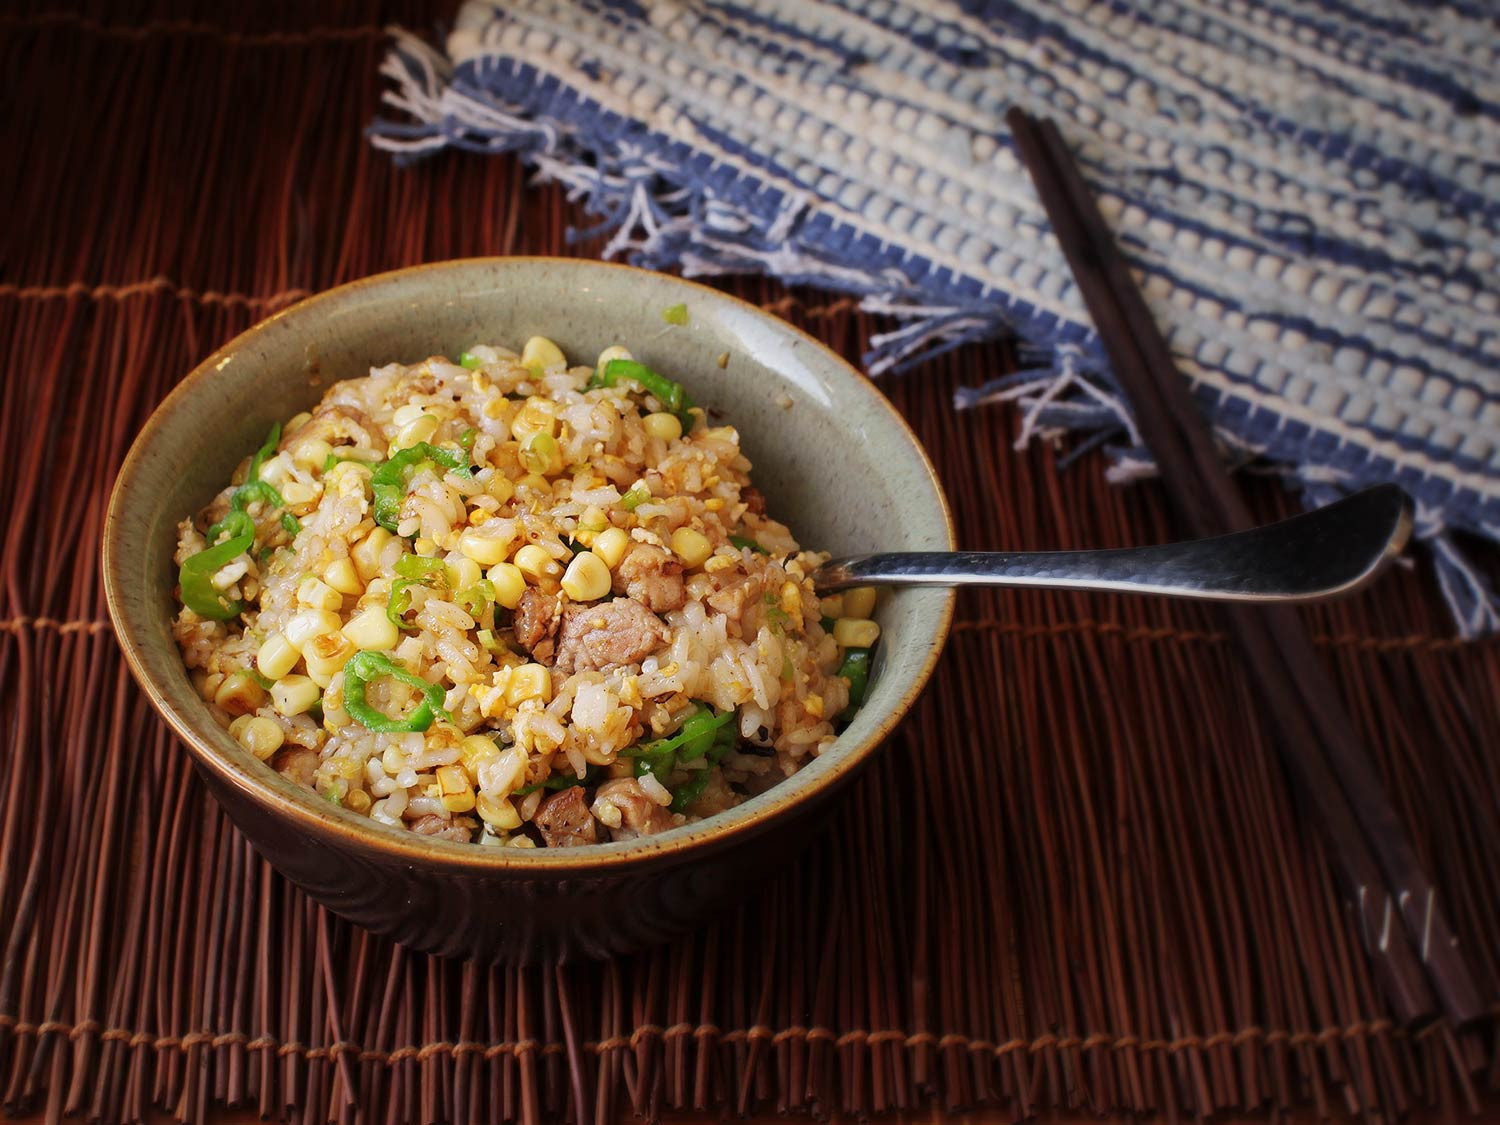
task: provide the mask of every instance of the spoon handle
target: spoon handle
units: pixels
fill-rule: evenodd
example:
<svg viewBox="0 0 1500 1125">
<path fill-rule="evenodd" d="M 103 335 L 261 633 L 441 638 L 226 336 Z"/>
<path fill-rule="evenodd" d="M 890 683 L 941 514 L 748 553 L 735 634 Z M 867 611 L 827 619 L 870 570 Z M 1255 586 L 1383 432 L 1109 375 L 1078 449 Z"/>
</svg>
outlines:
<svg viewBox="0 0 1500 1125">
<path fill-rule="evenodd" d="M 826 593 L 859 585 L 1043 587 L 1138 592 L 1207 600 L 1281 602 L 1315 600 L 1349 593 L 1372 579 L 1403 548 L 1411 529 L 1410 503 L 1398 486 L 1380 485 L 1307 513 L 1247 531 L 1206 539 L 1153 546 L 1099 550 L 1031 552 L 926 552 L 873 554 L 833 560 L 814 573 L 817 590 Z"/>
</svg>

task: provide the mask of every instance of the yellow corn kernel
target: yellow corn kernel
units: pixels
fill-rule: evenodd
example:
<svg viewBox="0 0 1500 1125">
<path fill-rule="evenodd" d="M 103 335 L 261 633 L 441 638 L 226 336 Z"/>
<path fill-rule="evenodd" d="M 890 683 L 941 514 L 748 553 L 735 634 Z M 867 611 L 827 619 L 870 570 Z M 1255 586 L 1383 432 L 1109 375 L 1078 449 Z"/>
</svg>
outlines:
<svg viewBox="0 0 1500 1125">
<path fill-rule="evenodd" d="M 545 666 L 534 662 L 519 666 L 511 671 L 506 689 L 506 702 L 514 706 L 528 699 L 539 699 L 544 703 L 550 702 L 552 697 L 552 688 L 550 670 Z"/>
<path fill-rule="evenodd" d="M 352 560 L 347 557 L 342 557 L 329 564 L 323 571 L 323 581 L 331 588 L 341 594 L 357 596 L 363 593 L 364 587 Z"/>
<path fill-rule="evenodd" d="M 341 622 L 338 614 L 327 610 L 317 609 L 303 609 L 292 615 L 285 625 L 283 631 L 286 641 L 300 652 L 315 637 L 336 632 L 341 628 Z"/>
<path fill-rule="evenodd" d="M 450 560 L 445 567 L 445 572 L 450 588 L 454 591 L 465 590 L 482 580 L 484 576 L 480 564 L 467 557 L 461 557 L 456 560 Z"/>
<path fill-rule="evenodd" d="M 732 569 L 738 564 L 738 557 L 724 554 L 714 554 L 704 564 L 704 570 L 709 573 L 717 573 L 721 571 Z"/>
<path fill-rule="evenodd" d="M 810 716 L 820 719 L 824 717 L 825 711 L 824 701 L 821 695 L 810 693 L 802 700 L 805 709 Z"/>
<path fill-rule="evenodd" d="M 704 501 L 704 507 L 706 511 L 715 512 L 722 510 L 725 506 L 725 502 L 722 498 L 716 497 L 712 497 Z"/>
<path fill-rule="evenodd" d="M 353 617 L 343 628 L 342 633 L 355 648 L 361 650 L 388 650 L 395 646 L 399 637 L 399 629 L 388 617 L 384 607 L 377 605 L 371 605 Z"/>
<path fill-rule="evenodd" d="M 544 433 L 550 436 L 555 435 L 557 422 L 555 405 L 551 400 L 537 396 L 531 396 L 521 407 L 511 424 L 511 436 L 518 442 L 524 442 L 531 434 Z"/>
<path fill-rule="evenodd" d="M 515 481 L 516 487 L 526 487 L 542 493 L 551 493 L 551 484 L 544 476 L 534 473 L 528 473 Z"/>
<path fill-rule="evenodd" d="M 439 425 L 439 419 L 433 414 L 423 414 L 400 428 L 392 444 L 394 450 L 403 450 L 429 440 L 435 435 Z"/>
<path fill-rule="evenodd" d="M 308 575 L 299 584 L 297 590 L 297 602 L 307 608 L 330 611 L 336 611 L 342 606 L 342 594 L 327 583 L 312 575 Z"/>
<path fill-rule="evenodd" d="M 648 436 L 668 442 L 678 439 L 682 436 L 682 425 L 680 419 L 674 414 L 663 412 L 657 412 L 646 415 L 641 421 Z"/>
<path fill-rule="evenodd" d="M 409 403 L 398 408 L 393 412 L 391 421 L 398 429 L 411 423 L 427 413 L 427 407 L 416 403 Z"/>
<path fill-rule="evenodd" d="M 372 475 L 372 470 L 368 465 L 350 461 L 345 461 L 337 464 L 324 475 L 325 490 L 333 490 L 336 495 L 343 497 L 363 496 Z"/>
<path fill-rule="evenodd" d="M 232 732 L 243 747 L 261 761 L 269 760 L 284 743 L 284 734 L 281 727 L 273 720 L 264 716 L 245 716 L 244 724 Z"/>
<path fill-rule="evenodd" d="M 603 597 L 610 592 L 612 581 L 610 569 L 599 556 L 590 551 L 583 551 L 574 557 L 568 566 L 561 580 L 562 590 L 575 602 L 593 601 Z"/>
<path fill-rule="evenodd" d="M 514 539 L 514 532 L 503 534 L 478 528 L 470 528 L 463 531 L 458 538 L 458 549 L 463 556 L 481 566 L 493 566 L 506 560 Z"/>
<path fill-rule="evenodd" d="M 503 416 L 507 408 L 507 399 L 497 396 L 486 401 L 481 409 L 482 415 L 491 420 L 497 420 Z"/>
<path fill-rule="evenodd" d="M 422 536 L 416 538 L 413 542 L 413 549 L 414 553 L 426 557 L 431 557 L 436 554 L 438 545 L 433 539 Z"/>
<path fill-rule="evenodd" d="M 848 648 L 867 648 L 875 645 L 880 633 L 880 627 L 874 620 L 844 617 L 837 620 L 834 626 L 833 635 L 839 645 Z"/>
<path fill-rule="evenodd" d="M 712 546 L 709 540 L 700 532 L 688 527 L 682 527 L 673 532 L 671 539 L 672 550 L 688 568 L 700 566 L 712 553 Z"/>
<path fill-rule="evenodd" d="M 333 688 L 325 689 L 322 705 L 324 718 L 323 727 L 328 734 L 336 734 L 343 728 L 347 728 L 353 720 L 343 708 L 342 684 L 337 689 Z"/>
<path fill-rule="evenodd" d="M 833 594 L 823 597 L 820 601 L 820 610 L 821 616 L 835 619 L 845 616 L 843 594 Z"/>
<path fill-rule="evenodd" d="M 523 346 L 520 361 L 522 365 L 530 370 L 534 376 L 539 377 L 549 369 L 566 363 L 566 358 L 560 348 L 550 339 L 540 336 L 531 336 Z"/>
<path fill-rule="evenodd" d="M 442 803 L 449 812 L 466 812 L 474 809 L 475 801 L 473 789 L 463 767 L 456 765 L 440 766 L 436 772 Z"/>
<path fill-rule="evenodd" d="M 515 489 L 510 479 L 497 470 L 485 485 L 486 493 L 503 504 L 514 496 Z"/>
<path fill-rule="evenodd" d="M 308 676 L 322 687 L 328 687 L 332 679 L 356 652 L 355 647 L 341 631 L 316 637 L 302 650 Z"/>
<path fill-rule="evenodd" d="M 593 553 L 599 556 L 610 569 L 614 569 L 622 560 L 630 542 L 628 534 L 621 528 L 611 527 L 599 533 L 592 545 Z"/>
<path fill-rule="evenodd" d="M 556 438 L 546 432 L 537 432 L 528 435 L 522 440 L 518 456 L 521 466 L 530 473 L 544 476 L 558 473 L 562 467 L 562 455 Z"/>
<path fill-rule="evenodd" d="M 800 630 L 804 627 L 803 608 L 803 601 L 800 587 L 794 582 L 789 580 L 784 582 L 779 592 L 780 607 L 791 619 L 793 627 Z"/>
<path fill-rule="evenodd" d="M 869 618 L 874 612 L 877 595 L 876 587 L 871 586 L 862 586 L 843 591 L 843 612 L 834 616 L 847 616 L 853 618 Z"/>
<path fill-rule="evenodd" d="M 321 695 L 321 691 L 317 683 L 307 676 L 291 675 L 278 680 L 271 689 L 271 693 L 273 705 L 280 714 L 290 717 L 306 712 L 317 702 Z"/>
<path fill-rule="evenodd" d="M 607 515 L 602 508 L 595 505 L 589 505 L 578 517 L 574 538 L 588 546 L 597 535 L 610 527 L 610 523 Z"/>
<path fill-rule="evenodd" d="M 487 570 L 487 578 L 494 584 L 497 603 L 506 609 L 514 609 L 518 605 L 525 590 L 526 582 L 525 576 L 517 566 L 511 563 L 499 563 Z"/>
<path fill-rule="evenodd" d="M 232 720 L 228 728 L 228 732 L 230 736 L 238 740 L 241 733 L 253 716 L 251 715 L 241 715 Z"/>
<path fill-rule="evenodd" d="M 484 822 L 501 831 L 511 831 L 521 826 L 521 817 L 510 800 L 504 797 L 497 798 L 481 793 L 476 800 L 476 810 Z"/>
<path fill-rule="evenodd" d="M 207 702 L 211 702 L 225 678 L 222 674 L 217 673 L 211 674 L 203 674 L 200 669 L 193 677 L 193 683 L 200 696 Z"/>
<path fill-rule="evenodd" d="M 344 797 L 343 806 L 351 811 L 361 815 L 368 814 L 372 802 L 368 793 L 361 789 L 353 789 Z"/>
<path fill-rule="evenodd" d="M 602 372 L 608 363 L 616 359 L 631 360 L 633 356 L 628 349 L 620 345 L 612 345 L 602 350 L 596 362 L 596 370 Z"/>
<path fill-rule="evenodd" d="M 559 564 L 539 546 L 531 544 L 520 547 L 514 556 L 514 564 L 526 578 L 536 581 L 547 575 L 556 573 L 561 569 Z"/>
<path fill-rule="evenodd" d="M 227 675 L 215 693 L 213 701 L 216 705 L 230 714 L 242 716 L 253 712 L 265 702 L 266 693 L 247 670 L 241 670 Z"/>
<path fill-rule="evenodd" d="M 264 641 L 257 652 L 256 664 L 260 672 L 271 680 L 279 680 L 289 674 L 298 662 L 299 653 L 280 632 L 273 634 Z"/>
<path fill-rule="evenodd" d="M 381 556 L 393 537 L 385 527 L 377 526 L 359 543 L 351 551 L 352 560 L 361 581 L 367 584 L 381 572 Z"/>
<path fill-rule="evenodd" d="M 309 504 L 317 498 L 320 488 L 316 485 L 294 480 L 290 480 L 281 487 L 281 495 L 289 507 L 299 508 Z"/>
<path fill-rule="evenodd" d="M 499 759 L 500 751 L 493 739 L 480 735 L 469 735 L 459 744 L 460 763 L 471 781 L 477 782 L 480 766 Z"/>
</svg>

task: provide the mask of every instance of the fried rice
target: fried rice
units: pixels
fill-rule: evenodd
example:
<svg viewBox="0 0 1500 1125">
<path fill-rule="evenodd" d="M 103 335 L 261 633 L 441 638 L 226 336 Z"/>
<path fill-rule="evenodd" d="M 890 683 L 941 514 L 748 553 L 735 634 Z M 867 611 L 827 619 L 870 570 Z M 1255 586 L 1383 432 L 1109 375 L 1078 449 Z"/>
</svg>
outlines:
<svg viewBox="0 0 1500 1125">
<path fill-rule="evenodd" d="M 771 786 L 829 748 L 861 696 L 876 635 L 872 589 L 819 599 L 809 577 L 826 556 L 801 549 L 786 526 L 767 515 L 733 425 L 714 425 L 675 382 L 634 362 L 624 347 L 609 348 L 594 366 L 571 366 L 553 342 L 534 336 L 519 353 L 490 345 L 408 366 L 392 364 L 331 386 L 316 407 L 278 426 L 207 507 L 179 525 L 177 640 L 196 686 L 218 720 L 256 757 L 335 804 L 388 825 L 446 839 L 500 846 L 567 846 L 641 837 L 720 812 Z"/>
</svg>

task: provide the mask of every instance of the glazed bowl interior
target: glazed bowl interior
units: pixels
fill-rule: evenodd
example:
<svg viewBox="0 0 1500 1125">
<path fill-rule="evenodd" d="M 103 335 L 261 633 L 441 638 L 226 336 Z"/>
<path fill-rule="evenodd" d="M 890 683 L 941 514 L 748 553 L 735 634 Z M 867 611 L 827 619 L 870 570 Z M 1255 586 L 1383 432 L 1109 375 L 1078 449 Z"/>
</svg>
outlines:
<svg viewBox="0 0 1500 1125">
<path fill-rule="evenodd" d="M 154 704 L 217 780 L 325 840 L 332 833 L 348 848 L 429 863 L 544 872 L 631 863 L 660 851 L 711 845 L 769 824 L 856 767 L 909 707 L 931 670 L 952 616 L 951 590 L 906 590 L 883 598 L 877 616 L 883 630 L 867 703 L 830 751 L 781 784 L 726 813 L 649 838 L 560 851 L 485 848 L 416 836 L 337 808 L 260 763 L 217 725 L 193 688 L 172 638 L 175 525 L 210 499 L 274 423 L 312 406 L 332 382 L 364 375 L 371 366 L 456 354 L 475 342 L 518 345 L 533 333 L 552 337 L 575 363 L 589 363 L 606 345 L 626 344 L 638 359 L 684 383 L 692 395 L 738 429 L 770 515 L 788 523 L 803 546 L 837 553 L 952 549 L 947 505 L 920 445 L 885 399 L 849 366 L 815 340 L 749 304 L 680 279 L 619 266 L 570 260 L 510 258 L 440 263 L 372 277 L 311 298 L 250 329 L 198 366 L 159 407 L 129 453 L 112 497 L 105 530 L 105 578 L 110 610 L 128 661 Z M 687 325 L 666 325 L 660 313 L 676 303 L 687 307 Z"/>
</svg>

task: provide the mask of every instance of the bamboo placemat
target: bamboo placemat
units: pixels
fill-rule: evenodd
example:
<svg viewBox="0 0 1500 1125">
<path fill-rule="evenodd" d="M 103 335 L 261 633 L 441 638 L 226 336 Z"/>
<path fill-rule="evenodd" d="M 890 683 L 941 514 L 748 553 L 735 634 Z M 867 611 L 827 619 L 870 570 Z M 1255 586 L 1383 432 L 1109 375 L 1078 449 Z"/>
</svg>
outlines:
<svg viewBox="0 0 1500 1125">
<path fill-rule="evenodd" d="M 0 132 L 13 163 L 0 185 L 0 302 L 3 578 L 0 594 L 0 1105 L 136 1119 L 154 1104 L 191 1120 L 221 1102 L 306 1121 L 353 1117 L 335 1062 L 344 1057 L 365 1117 L 383 1121 L 611 1119 L 678 1108 L 849 1113 L 991 1104 L 1018 1115 L 1051 1110 L 1184 1116 L 1222 1111 L 1463 1109 L 1500 1085 L 1493 1029 L 1396 1028 L 1379 998 L 1316 838 L 1292 805 L 1236 653 L 1209 608 L 1033 591 L 964 595 L 949 650 L 928 693 L 801 862 L 734 913 L 668 947 L 607 964 L 491 971 L 407 953 L 324 914 L 262 865 L 221 815 L 129 680 L 105 621 L 95 553 L 110 481 L 132 435 L 175 380 L 226 337 L 309 292 L 394 265 L 480 253 L 597 253 L 564 238 L 576 212 L 507 159 L 451 156 L 398 172 L 360 137 L 375 109 L 384 20 L 427 26 L 444 4 L 218 5 L 101 3 L 74 11 L 41 5 L 0 16 Z M 1321 650 L 1490 996 L 1500 998 L 1500 643 L 1455 644 L 1429 577 L 1419 565 L 1355 600 L 1308 611 Z M 954 413 L 952 389 L 991 376 L 1009 361 L 999 347 L 964 349 L 885 387 L 938 462 L 966 546 L 1042 548 L 1145 543 L 1172 535 L 1158 487 L 1109 488 L 1094 455 L 1061 472 L 1052 449 L 1011 450 L 1017 419 L 1005 411 Z M 746 279 L 725 285 L 805 327 L 853 359 L 879 327 L 843 300 Z M 1293 510 L 1277 485 L 1246 482 L 1260 516 Z"/>
</svg>

